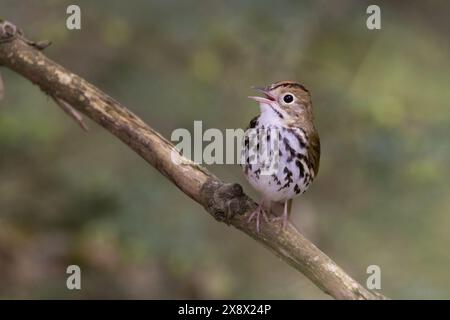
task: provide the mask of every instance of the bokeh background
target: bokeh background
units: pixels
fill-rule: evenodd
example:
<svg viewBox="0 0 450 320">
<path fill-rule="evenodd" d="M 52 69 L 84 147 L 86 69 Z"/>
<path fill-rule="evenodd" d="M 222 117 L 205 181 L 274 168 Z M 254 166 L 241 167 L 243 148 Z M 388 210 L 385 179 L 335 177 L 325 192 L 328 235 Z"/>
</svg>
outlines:
<svg viewBox="0 0 450 320">
<path fill-rule="evenodd" d="M 78 1 L 1 0 L 0 15 L 22 27 L 30 39 L 50 39 L 54 43 L 45 51 L 49 57 L 90 81 L 127 106 L 167 138 L 175 128 L 193 129 L 193 120 L 203 120 L 203 128 L 245 128 L 259 108 L 245 97 L 252 93 L 250 85 L 265 85 L 285 78 L 301 81 L 312 93 L 317 125 L 323 146 L 320 174 L 308 192 L 294 202 L 293 221 L 310 239 L 360 282 L 365 283 L 367 266 L 375 264 L 382 268 L 382 292 L 392 298 L 450 298 L 450 190 L 449 179 L 450 89 L 449 2 L 378 1 L 382 11 L 382 30 L 372 32 L 366 28 L 366 1 Z M 253 240 L 233 229 L 218 223 L 121 142 L 89 120 L 90 133 L 84 132 L 35 86 L 17 74 L 2 68 L 6 91 L 0 110 L 0 298 L 224 298 L 299 299 L 328 298 L 305 278 Z M 241 182 L 247 192 L 255 196 L 236 165 L 216 165 L 208 168 L 224 180 Z M 65 26 L 67 5 L 77 3 L 82 9 L 82 30 L 69 32 Z M 66 266 L 77 263 L 82 269 L 82 291 L 66 290 Z"/>
</svg>

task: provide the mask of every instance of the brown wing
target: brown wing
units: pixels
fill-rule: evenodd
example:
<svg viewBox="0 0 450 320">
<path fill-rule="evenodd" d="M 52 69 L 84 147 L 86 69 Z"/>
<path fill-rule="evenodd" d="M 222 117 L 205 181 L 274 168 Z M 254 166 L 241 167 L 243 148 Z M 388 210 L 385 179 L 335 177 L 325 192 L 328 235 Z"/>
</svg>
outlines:
<svg viewBox="0 0 450 320">
<path fill-rule="evenodd" d="M 255 128 L 257 126 L 258 122 L 258 120 L 260 116 L 258 115 L 259 116 L 255 116 L 250 122 L 248 126 L 245 130 L 245 131 L 251 128 Z"/>
<path fill-rule="evenodd" d="M 249 144 L 249 138 L 247 134 L 244 137 L 243 145 L 241 149 L 241 159 L 245 160 L 244 161 L 243 164 L 241 161 L 240 165 L 244 167 L 245 173 L 246 175 L 249 169 L 251 169 L 251 164 L 248 163 L 247 159 Z M 254 129 L 258 124 L 259 115 L 258 115 L 251 120 L 249 124 L 245 130 L 246 131 L 250 129 Z"/>
<path fill-rule="evenodd" d="M 308 135 L 309 144 L 308 145 L 308 152 L 310 164 L 312 166 L 315 176 L 317 176 L 319 170 L 320 156 L 320 140 L 316 130 L 314 130 L 311 134 Z"/>
</svg>

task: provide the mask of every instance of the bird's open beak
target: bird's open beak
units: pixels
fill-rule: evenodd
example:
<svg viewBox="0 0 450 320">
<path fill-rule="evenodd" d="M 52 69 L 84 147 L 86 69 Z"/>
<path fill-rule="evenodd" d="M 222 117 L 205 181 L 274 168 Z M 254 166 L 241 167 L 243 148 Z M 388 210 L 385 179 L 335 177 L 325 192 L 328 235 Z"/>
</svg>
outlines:
<svg viewBox="0 0 450 320">
<path fill-rule="evenodd" d="M 276 101 L 275 97 L 265 88 L 261 87 L 251 87 L 254 89 L 263 93 L 264 95 L 263 97 L 257 96 L 249 96 L 248 98 L 252 99 L 258 102 L 263 103 L 270 104 Z"/>
</svg>

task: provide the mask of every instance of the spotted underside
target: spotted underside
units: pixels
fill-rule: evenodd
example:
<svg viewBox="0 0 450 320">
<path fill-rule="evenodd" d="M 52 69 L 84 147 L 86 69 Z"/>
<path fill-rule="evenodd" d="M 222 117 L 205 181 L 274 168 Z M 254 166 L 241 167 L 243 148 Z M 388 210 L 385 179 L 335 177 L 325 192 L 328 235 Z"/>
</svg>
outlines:
<svg viewBox="0 0 450 320">
<path fill-rule="evenodd" d="M 253 187 L 263 195 L 265 199 L 280 202 L 285 201 L 305 192 L 314 178 L 316 173 L 314 168 L 311 162 L 308 150 L 310 149 L 309 140 L 305 131 L 301 128 L 261 123 L 260 118 L 256 117 L 251 122 L 245 136 L 243 150 L 243 168 L 245 176 Z"/>
</svg>

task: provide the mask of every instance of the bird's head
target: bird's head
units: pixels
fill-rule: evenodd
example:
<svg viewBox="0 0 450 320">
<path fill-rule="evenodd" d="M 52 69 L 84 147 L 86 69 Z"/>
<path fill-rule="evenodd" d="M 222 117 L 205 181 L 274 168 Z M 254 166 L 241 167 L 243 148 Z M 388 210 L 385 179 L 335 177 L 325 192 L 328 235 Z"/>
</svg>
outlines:
<svg viewBox="0 0 450 320">
<path fill-rule="evenodd" d="M 272 112 L 279 117 L 285 122 L 298 121 L 299 118 L 312 120 L 312 105 L 309 91 L 304 86 L 299 83 L 291 81 L 280 81 L 282 82 L 277 82 L 267 87 L 255 87 L 253 88 L 263 93 L 263 96 L 250 96 L 250 98 L 260 103 L 261 111 L 263 114 L 265 111 Z"/>
</svg>

